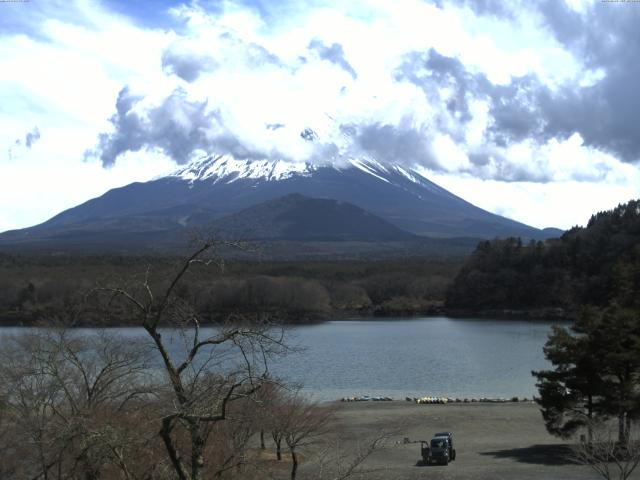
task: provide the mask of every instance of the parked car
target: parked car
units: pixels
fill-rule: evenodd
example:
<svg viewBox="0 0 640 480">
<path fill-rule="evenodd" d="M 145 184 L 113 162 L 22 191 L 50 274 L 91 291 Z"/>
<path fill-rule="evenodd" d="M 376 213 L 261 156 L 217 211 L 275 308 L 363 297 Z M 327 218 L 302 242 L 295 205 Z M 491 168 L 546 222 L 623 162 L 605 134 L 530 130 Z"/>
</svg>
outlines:
<svg viewBox="0 0 640 480">
<path fill-rule="evenodd" d="M 440 463 L 446 465 L 451 461 L 454 461 L 456 457 L 456 451 L 453 444 L 453 434 L 450 432 L 439 432 L 434 435 L 430 442 L 425 441 L 421 441 L 421 451 L 423 463 L 429 465 L 436 463 Z"/>
</svg>

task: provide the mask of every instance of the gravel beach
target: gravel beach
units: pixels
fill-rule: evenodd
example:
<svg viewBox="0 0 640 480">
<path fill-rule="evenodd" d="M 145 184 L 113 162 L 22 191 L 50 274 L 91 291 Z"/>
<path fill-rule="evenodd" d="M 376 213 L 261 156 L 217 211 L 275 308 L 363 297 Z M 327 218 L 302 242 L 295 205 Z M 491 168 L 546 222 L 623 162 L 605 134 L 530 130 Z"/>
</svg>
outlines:
<svg viewBox="0 0 640 480">
<path fill-rule="evenodd" d="M 388 447 L 376 452 L 367 459 L 365 466 L 373 470 L 362 478 L 383 479 L 461 479 L 488 480 L 511 479 L 560 479 L 564 480 L 601 478 L 588 467 L 573 464 L 566 457 L 569 448 L 566 442 L 547 433 L 538 406 L 532 402 L 423 405 L 403 401 L 381 402 L 368 402 L 338 403 L 336 415 L 340 428 L 353 447 L 355 442 L 370 438 L 382 431 L 393 431 Z M 429 440 L 434 432 L 452 431 L 458 458 L 447 466 L 420 466 L 420 443 L 404 443 L 406 437 L 410 441 Z M 631 478 L 640 479 L 640 468 Z"/>
</svg>

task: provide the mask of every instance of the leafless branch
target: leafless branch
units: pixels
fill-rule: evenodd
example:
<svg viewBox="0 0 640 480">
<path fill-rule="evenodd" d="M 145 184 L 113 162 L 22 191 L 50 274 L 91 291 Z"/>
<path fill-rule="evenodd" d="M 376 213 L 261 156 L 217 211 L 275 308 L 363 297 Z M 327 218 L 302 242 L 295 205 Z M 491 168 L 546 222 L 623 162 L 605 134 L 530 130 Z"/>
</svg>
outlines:
<svg viewBox="0 0 640 480">
<path fill-rule="evenodd" d="M 617 432 L 613 432 L 605 422 L 594 422 L 591 426 L 592 437 L 591 441 L 583 439 L 572 448 L 569 458 L 576 463 L 590 467 L 603 478 L 607 480 L 615 479 L 622 480 L 628 479 L 640 463 L 640 437 L 637 429 L 632 431 L 626 444 L 622 444 L 618 441 Z"/>
</svg>

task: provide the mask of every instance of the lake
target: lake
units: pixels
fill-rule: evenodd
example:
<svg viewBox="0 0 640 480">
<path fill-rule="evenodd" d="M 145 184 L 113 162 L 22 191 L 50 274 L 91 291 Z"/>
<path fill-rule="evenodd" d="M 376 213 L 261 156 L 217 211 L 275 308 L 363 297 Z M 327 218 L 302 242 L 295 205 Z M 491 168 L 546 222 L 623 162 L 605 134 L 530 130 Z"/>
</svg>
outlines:
<svg viewBox="0 0 640 480">
<path fill-rule="evenodd" d="M 274 375 L 299 384 L 316 400 L 330 400 L 357 395 L 388 396 L 397 399 L 421 396 L 473 397 L 510 398 L 514 396 L 530 398 L 537 393 L 531 371 L 550 367 L 541 350 L 554 323 L 505 320 L 454 319 L 443 317 L 379 319 L 346 321 L 331 321 L 315 325 L 291 327 L 288 331 L 288 343 L 304 349 L 271 362 L 271 370 Z M 126 336 L 137 337 L 146 333 L 138 328 L 117 329 Z M 0 334 L 14 333 L 26 330 L 17 328 L 0 328 Z M 180 341 L 172 343 L 177 349 Z"/>
</svg>

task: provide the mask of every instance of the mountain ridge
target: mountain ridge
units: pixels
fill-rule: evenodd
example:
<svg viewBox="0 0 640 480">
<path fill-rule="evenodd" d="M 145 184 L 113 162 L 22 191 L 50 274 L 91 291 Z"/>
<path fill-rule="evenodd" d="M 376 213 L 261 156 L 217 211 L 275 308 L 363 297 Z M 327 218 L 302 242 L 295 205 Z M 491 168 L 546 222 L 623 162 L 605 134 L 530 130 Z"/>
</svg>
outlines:
<svg viewBox="0 0 640 480">
<path fill-rule="evenodd" d="M 415 241 L 421 238 L 399 229 L 390 223 L 350 203 L 329 199 L 319 199 L 307 197 L 298 193 L 292 193 L 245 209 L 214 222 L 212 226 L 224 236 L 252 240 L 326 241 L 353 241 L 374 242 L 397 241 Z"/>
<path fill-rule="evenodd" d="M 329 165 L 298 162 L 289 163 L 278 160 L 239 160 L 227 155 L 209 155 L 177 169 L 169 175 L 146 182 L 138 182 L 110 190 L 103 195 L 62 212 L 43 223 L 26 229 L 10 231 L 0 234 L 0 245 L 20 243 L 46 243 L 48 238 L 72 237 L 74 231 L 77 235 L 104 232 L 120 237 L 117 242 L 127 244 L 126 234 L 163 237 L 175 231 L 215 224 L 217 220 L 273 199 L 296 193 L 311 198 L 345 202 L 371 214 L 410 234 L 426 237 L 443 238 L 465 237 L 484 238 L 516 236 L 539 239 L 553 236 L 560 231 L 544 231 L 482 210 L 430 181 L 416 172 L 401 165 L 387 165 L 368 158 L 350 159 Z"/>
</svg>

